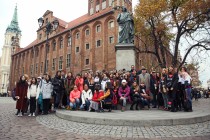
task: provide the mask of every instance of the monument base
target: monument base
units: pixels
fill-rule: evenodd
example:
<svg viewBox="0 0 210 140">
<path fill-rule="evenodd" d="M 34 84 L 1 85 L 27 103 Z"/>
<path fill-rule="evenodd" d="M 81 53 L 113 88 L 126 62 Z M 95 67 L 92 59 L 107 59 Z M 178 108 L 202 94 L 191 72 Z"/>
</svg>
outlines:
<svg viewBox="0 0 210 140">
<path fill-rule="evenodd" d="M 121 70 L 124 69 L 129 70 L 131 69 L 131 65 L 135 65 L 136 59 L 135 45 L 133 44 L 118 44 L 115 46 L 116 56 L 116 68 L 117 70 Z"/>
</svg>

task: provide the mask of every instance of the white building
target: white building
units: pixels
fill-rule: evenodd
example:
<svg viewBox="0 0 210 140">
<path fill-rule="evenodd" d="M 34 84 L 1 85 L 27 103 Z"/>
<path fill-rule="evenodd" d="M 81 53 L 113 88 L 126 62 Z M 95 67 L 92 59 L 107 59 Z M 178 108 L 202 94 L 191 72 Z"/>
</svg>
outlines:
<svg viewBox="0 0 210 140">
<path fill-rule="evenodd" d="M 16 5 L 14 12 L 12 20 L 10 24 L 7 28 L 5 34 L 5 39 L 4 44 L 2 48 L 2 56 L 0 58 L 0 93 L 6 93 L 9 85 L 10 65 L 11 65 L 11 54 L 13 49 L 12 44 L 14 40 L 14 39 L 18 37 L 20 40 L 21 36 L 21 30 L 19 29 L 17 13 L 17 7 Z"/>
</svg>

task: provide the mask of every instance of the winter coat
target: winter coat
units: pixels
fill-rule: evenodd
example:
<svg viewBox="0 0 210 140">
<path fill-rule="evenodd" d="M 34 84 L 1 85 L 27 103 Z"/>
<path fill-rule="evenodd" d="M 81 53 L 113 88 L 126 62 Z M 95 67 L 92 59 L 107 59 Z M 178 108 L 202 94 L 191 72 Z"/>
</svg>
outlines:
<svg viewBox="0 0 210 140">
<path fill-rule="evenodd" d="M 67 96 L 69 96 L 70 92 L 73 90 L 74 84 L 75 79 L 72 77 L 71 78 L 67 77 L 65 80 L 64 84 L 66 91 Z"/>
<path fill-rule="evenodd" d="M 16 109 L 22 110 L 25 111 L 27 107 L 27 97 L 28 83 L 26 82 L 22 82 L 24 83 L 18 83 L 16 87 L 16 96 L 19 96 L 19 98 L 16 103 Z"/>
<path fill-rule="evenodd" d="M 36 99 L 38 99 L 40 91 L 40 89 L 38 85 L 31 84 L 33 85 L 29 86 L 28 85 L 27 98 L 30 99 L 30 97 L 36 97 Z"/>
<path fill-rule="evenodd" d="M 45 80 L 42 80 L 42 83 L 41 90 L 40 90 L 43 96 L 43 99 L 50 99 L 52 95 L 53 89 L 52 81 L 51 83 L 49 80 L 48 84 Z"/>
<path fill-rule="evenodd" d="M 87 91 L 83 90 L 81 96 L 82 104 L 85 104 L 85 100 L 88 99 L 88 100 L 92 100 L 93 94 L 92 96 L 92 91 L 90 89 Z"/>
<path fill-rule="evenodd" d="M 120 97 L 129 97 L 130 95 L 130 88 L 127 84 L 125 88 L 124 88 L 121 86 L 118 91 L 119 98 Z"/>
<path fill-rule="evenodd" d="M 52 82 L 53 88 L 54 91 L 59 92 L 63 92 L 64 88 L 64 80 L 60 78 L 62 77 L 55 76 L 55 77 Z"/>
<path fill-rule="evenodd" d="M 101 88 L 104 92 L 105 90 L 105 86 L 107 82 L 110 82 L 110 79 L 106 78 L 108 79 L 103 79 L 101 82 Z"/>
<path fill-rule="evenodd" d="M 83 78 L 76 78 L 75 83 L 75 84 L 80 92 L 80 94 L 83 90 L 84 80 Z"/>
<path fill-rule="evenodd" d="M 98 100 L 103 96 L 104 96 L 104 93 L 101 89 L 100 91 L 95 91 L 94 95 L 93 96 L 92 101 L 100 103 L 99 102 Z"/>
<path fill-rule="evenodd" d="M 81 92 L 78 90 L 74 91 L 76 90 L 72 90 L 70 93 L 69 100 L 70 98 L 70 102 L 73 102 L 74 99 L 79 99 L 81 95 Z"/>
</svg>

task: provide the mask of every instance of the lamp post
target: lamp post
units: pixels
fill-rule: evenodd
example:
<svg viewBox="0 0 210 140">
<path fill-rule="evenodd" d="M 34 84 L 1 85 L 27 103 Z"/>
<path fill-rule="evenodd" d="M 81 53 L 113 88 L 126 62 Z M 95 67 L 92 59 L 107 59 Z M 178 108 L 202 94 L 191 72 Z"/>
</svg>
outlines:
<svg viewBox="0 0 210 140">
<path fill-rule="evenodd" d="M 45 54 L 45 58 L 44 73 L 48 72 L 47 71 L 47 55 L 48 51 L 47 53 L 48 49 L 48 44 L 49 34 L 57 29 L 59 25 L 59 21 L 56 19 L 54 19 L 54 21 L 50 23 L 51 22 L 47 22 L 46 26 L 44 26 L 46 27 L 42 29 L 46 32 L 47 37 L 46 40 Z M 44 23 L 44 19 L 42 17 L 38 19 L 38 23 L 41 30 L 42 28 Z"/>
</svg>

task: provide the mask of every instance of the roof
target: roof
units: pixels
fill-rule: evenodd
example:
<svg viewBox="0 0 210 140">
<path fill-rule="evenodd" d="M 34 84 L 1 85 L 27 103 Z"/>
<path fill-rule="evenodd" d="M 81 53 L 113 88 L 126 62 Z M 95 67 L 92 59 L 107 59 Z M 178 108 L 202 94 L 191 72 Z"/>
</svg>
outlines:
<svg viewBox="0 0 210 140">
<path fill-rule="evenodd" d="M 111 12 L 111 8 L 107 8 L 107 9 L 102 10 L 97 13 L 96 13 L 92 15 L 86 14 L 68 23 L 63 20 L 62 20 L 54 16 L 54 18 L 57 18 L 59 21 L 59 25 L 60 25 L 66 28 L 67 29 L 65 29 L 59 33 L 54 36 L 51 37 L 51 38 L 61 34 L 69 30 L 77 27 L 83 25 L 83 24 L 91 21 L 95 19 L 105 15 L 106 14 Z M 14 55 L 24 51 L 36 45 L 37 43 L 38 45 L 38 41 L 37 39 L 35 40 L 27 46 L 21 50 L 15 53 Z M 50 12 L 52 11 L 48 11 L 46 12 L 44 13 L 46 14 Z M 45 42 L 44 40 L 43 42 L 39 42 L 39 44 Z"/>
</svg>

